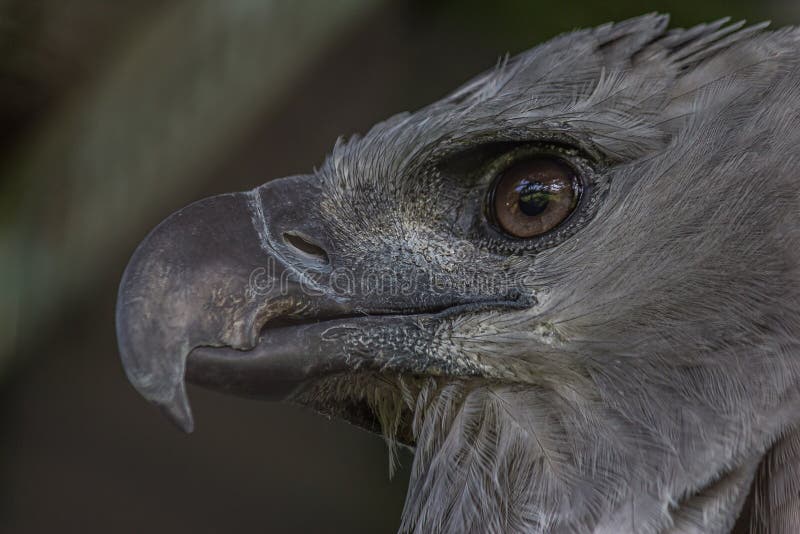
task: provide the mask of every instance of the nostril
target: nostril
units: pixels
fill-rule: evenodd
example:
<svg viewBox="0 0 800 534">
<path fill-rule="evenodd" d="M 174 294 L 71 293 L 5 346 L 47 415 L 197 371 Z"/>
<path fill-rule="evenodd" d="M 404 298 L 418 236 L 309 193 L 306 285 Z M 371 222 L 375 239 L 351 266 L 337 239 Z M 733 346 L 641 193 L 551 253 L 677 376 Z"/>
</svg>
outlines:
<svg viewBox="0 0 800 534">
<path fill-rule="evenodd" d="M 311 239 L 301 233 L 294 231 L 288 231 L 283 233 L 283 238 L 285 243 L 298 251 L 307 257 L 310 257 L 319 261 L 325 264 L 329 264 L 329 258 L 326 251 L 311 241 Z"/>
</svg>

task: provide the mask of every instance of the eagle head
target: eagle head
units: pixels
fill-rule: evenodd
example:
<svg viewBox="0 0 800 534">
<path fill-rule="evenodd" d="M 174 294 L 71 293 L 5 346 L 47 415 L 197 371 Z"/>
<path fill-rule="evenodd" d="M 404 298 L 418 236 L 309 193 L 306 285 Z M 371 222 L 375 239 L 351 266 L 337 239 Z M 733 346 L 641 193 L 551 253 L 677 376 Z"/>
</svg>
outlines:
<svg viewBox="0 0 800 534">
<path fill-rule="evenodd" d="M 415 456 L 401 530 L 425 532 L 728 532 L 747 506 L 753 524 L 798 525 L 797 478 L 780 477 L 800 464 L 800 268 L 800 32 L 721 22 L 668 31 L 666 16 L 651 15 L 561 36 L 499 64 L 433 105 L 378 123 L 364 135 L 338 141 L 322 167 L 308 174 L 272 180 L 249 191 L 212 196 L 172 213 L 138 246 L 122 278 L 117 307 L 117 330 L 122 361 L 133 386 L 187 431 L 193 427 L 184 381 L 236 394 L 298 403 L 383 434 L 389 443 L 413 447 Z"/>
</svg>

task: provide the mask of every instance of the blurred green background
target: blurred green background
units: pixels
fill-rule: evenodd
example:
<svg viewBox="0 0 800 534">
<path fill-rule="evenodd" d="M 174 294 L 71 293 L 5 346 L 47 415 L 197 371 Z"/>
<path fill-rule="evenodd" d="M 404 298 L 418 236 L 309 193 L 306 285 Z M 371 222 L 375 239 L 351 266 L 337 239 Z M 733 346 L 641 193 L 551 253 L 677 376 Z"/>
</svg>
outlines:
<svg viewBox="0 0 800 534">
<path fill-rule="evenodd" d="M 380 439 L 340 422 L 330 421 L 296 408 L 229 398 L 197 389 L 190 390 L 198 424 L 193 436 L 183 436 L 127 385 L 116 352 L 113 314 L 116 286 L 130 253 L 147 231 L 173 210 L 209 194 L 250 188 L 276 177 L 307 171 L 320 163 L 338 135 L 365 131 L 371 124 L 397 112 L 415 109 L 440 97 L 505 54 L 519 52 L 561 32 L 654 11 L 673 13 L 674 26 L 685 26 L 726 16 L 784 24 L 800 22 L 798 0 L 531 1 L 229 0 L 72 0 L 0 0 L 0 371 L 0 532 L 73 532 L 392 532 L 397 528 L 411 456 L 394 480 L 388 480 L 388 456 Z"/>
</svg>

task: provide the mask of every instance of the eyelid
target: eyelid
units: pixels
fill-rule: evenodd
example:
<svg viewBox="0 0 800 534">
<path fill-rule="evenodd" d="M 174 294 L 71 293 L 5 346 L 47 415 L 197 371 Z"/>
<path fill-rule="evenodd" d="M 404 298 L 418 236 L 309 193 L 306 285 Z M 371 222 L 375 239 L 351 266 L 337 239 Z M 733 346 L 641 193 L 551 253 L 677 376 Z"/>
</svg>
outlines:
<svg viewBox="0 0 800 534">
<path fill-rule="evenodd" d="M 483 175 L 488 178 L 490 182 L 495 180 L 500 174 L 509 168 L 518 163 L 533 156 L 552 157 L 559 159 L 571 167 L 576 174 L 580 174 L 580 169 L 572 162 L 576 158 L 581 158 L 581 152 L 575 148 L 549 143 L 544 144 L 526 145 L 517 147 L 504 153 L 499 157 L 491 161 L 484 170 Z"/>
<path fill-rule="evenodd" d="M 437 166 L 451 158 L 464 154 L 483 149 L 490 146 L 501 146 L 512 147 L 500 151 L 506 153 L 519 149 L 523 150 L 535 148 L 569 152 L 586 160 L 599 165 L 609 160 L 604 151 L 587 137 L 582 135 L 578 132 L 554 131 L 540 132 L 527 128 L 503 128 L 501 138 L 496 127 L 488 131 L 475 131 L 456 138 L 447 138 L 429 145 L 422 151 L 427 164 Z"/>
</svg>

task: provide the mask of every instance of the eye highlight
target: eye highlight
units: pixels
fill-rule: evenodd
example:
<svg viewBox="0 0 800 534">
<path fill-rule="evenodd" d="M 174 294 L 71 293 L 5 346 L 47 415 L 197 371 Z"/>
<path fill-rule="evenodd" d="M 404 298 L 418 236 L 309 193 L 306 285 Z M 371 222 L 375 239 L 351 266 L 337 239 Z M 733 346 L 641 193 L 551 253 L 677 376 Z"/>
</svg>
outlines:
<svg viewBox="0 0 800 534">
<path fill-rule="evenodd" d="M 550 231 L 566 220 L 576 207 L 581 193 L 581 183 L 572 167 L 559 158 L 548 156 L 537 156 L 514 164 L 502 172 L 495 181 L 489 199 L 491 217 L 497 226 L 511 236 L 522 239 L 535 237 Z"/>
</svg>

